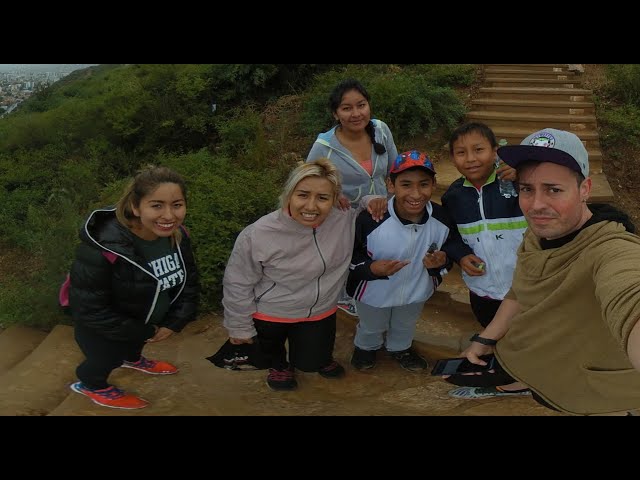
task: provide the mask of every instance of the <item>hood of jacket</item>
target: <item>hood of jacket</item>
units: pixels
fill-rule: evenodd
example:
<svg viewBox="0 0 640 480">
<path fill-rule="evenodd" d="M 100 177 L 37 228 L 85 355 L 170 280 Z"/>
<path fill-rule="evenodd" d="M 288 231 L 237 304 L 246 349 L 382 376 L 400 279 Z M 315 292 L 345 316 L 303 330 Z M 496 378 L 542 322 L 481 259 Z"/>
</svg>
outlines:
<svg viewBox="0 0 640 480">
<path fill-rule="evenodd" d="M 134 242 L 133 233 L 119 222 L 116 217 L 116 208 L 106 207 L 108 208 L 96 210 L 90 214 L 83 228 L 80 232 L 80 237 L 83 242 L 123 256 L 130 257 L 134 255 Z"/>
<path fill-rule="evenodd" d="M 604 221 L 613 221 L 622 224 L 629 233 L 636 233 L 636 228 L 629 217 L 626 213 L 608 204 L 590 204 L 589 208 L 593 214 L 593 218 L 588 223 L 592 224 Z"/>
</svg>

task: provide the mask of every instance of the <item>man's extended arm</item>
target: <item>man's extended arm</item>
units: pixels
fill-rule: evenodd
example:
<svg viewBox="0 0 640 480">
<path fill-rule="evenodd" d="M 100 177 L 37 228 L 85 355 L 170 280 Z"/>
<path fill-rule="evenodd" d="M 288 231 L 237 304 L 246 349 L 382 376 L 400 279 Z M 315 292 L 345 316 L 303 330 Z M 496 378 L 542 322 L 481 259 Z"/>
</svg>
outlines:
<svg viewBox="0 0 640 480">
<path fill-rule="evenodd" d="M 481 338 L 496 340 L 500 340 L 506 334 L 510 327 L 512 320 L 520 311 L 520 305 L 516 300 L 505 298 L 501 304 L 493 319 L 487 327 L 479 334 Z M 461 355 L 466 356 L 471 363 L 479 364 L 483 363 L 478 357 L 492 352 L 494 347 L 473 341 L 470 346 Z M 640 331 L 638 337 L 640 342 Z M 640 358 L 640 347 L 639 349 L 639 360 Z"/>
</svg>

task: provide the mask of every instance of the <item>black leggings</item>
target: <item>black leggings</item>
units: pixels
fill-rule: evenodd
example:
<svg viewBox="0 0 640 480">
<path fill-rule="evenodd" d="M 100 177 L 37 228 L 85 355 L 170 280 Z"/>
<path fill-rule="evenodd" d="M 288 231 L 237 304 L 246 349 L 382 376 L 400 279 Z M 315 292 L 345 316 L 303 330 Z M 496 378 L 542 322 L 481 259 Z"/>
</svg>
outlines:
<svg viewBox="0 0 640 480">
<path fill-rule="evenodd" d="M 282 370 L 291 366 L 306 372 L 315 372 L 328 365 L 332 362 L 336 330 L 336 313 L 319 321 L 291 323 L 279 323 L 253 319 L 257 331 L 259 344 L 270 368 Z M 287 362 L 287 355 L 285 343 L 288 339 L 289 347 L 289 359 Z"/>
<path fill-rule="evenodd" d="M 471 292 L 470 291 L 469 297 L 472 311 L 478 322 L 485 328 L 493 319 L 502 302 L 503 301 L 481 297 Z"/>
<path fill-rule="evenodd" d="M 85 327 L 76 325 L 74 331 L 75 339 L 86 358 L 76 369 L 77 378 L 87 387 L 91 389 L 104 389 L 110 386 L 107 380 L 112 370 L 121 366 L 124 361 L 136 362 L 140 359 L 141 353 L 145 345 L 145 341 L 127 342 L 119 342 L 108 339 L 92 330 Z"/>
</svg>

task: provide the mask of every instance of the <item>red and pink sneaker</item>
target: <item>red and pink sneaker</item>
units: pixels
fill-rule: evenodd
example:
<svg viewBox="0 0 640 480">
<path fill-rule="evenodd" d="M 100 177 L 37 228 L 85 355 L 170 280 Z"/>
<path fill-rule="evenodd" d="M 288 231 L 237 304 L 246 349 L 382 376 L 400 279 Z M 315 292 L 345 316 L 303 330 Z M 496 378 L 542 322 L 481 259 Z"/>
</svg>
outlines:
<svg viewBox="0 0 640 480">
<path fill-rule="evenodd" d="M 141 356 L 137 362 L 132 362 L 124 361 L 122 365 L 123 368 L 129 368 L 141 371 L 148 374 L 157 375 L 168 375 L 178 373 L 178 368 L 168 362 L 151 360 Z"/>
<path fill-rule="evenodd" d="M 149 402 L 143 399 L 133 395 L 127 394 L 123 391 L 113 386 L 111 386 L 105 389 L 93 390 L 86 387 L 80 382 L 76 382 L 70 386 L 71 390 L 77 393 L 87 396 L 95 403 L 102 406 L 119 409 L 140 409 L 148 406 Z"/>
</svg>

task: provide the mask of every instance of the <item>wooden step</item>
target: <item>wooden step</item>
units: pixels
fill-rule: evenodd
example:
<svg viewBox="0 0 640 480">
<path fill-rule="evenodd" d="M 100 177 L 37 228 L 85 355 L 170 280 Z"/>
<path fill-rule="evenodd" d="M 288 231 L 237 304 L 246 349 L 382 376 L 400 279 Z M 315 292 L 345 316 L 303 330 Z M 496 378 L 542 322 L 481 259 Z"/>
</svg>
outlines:
<svg viewBox="0 0 640 480">
<path fill-rule="evenodd" d="M 522 128 L 528 129 L 532 132 L 545 128 L 554 128 L 564 130 L 571 130 L 580 131 L 584 130 L 595 131 L 597 128 L 595 115 L 571 115 L 553 114 L 527 113 L 516 112 L 512 113 L 508 112 L 471 111 L 466 113 L 466 118 L 471 121 L 478 121 L 486 123 L 492 128 L 505 127 L 516 125 Z"/>
<path fill-rule="evenodd" d="M 12 326 L 4 330 L 0 335 L 0 375 L 2 375 L 29 355 L 47 336 L 47 332 L 31 328 L 20 326 Z"/>
<path fill-rule="evenodd" d="M 595 115 L 595 107 L 593 103 L 585 101 L 580 102 L 543 100 L 507 99 L 491 98 L 481 98 L 472 100 L 473 110 L 478 111 L 494 111 L 516 113 L 530 113 L 553 114 L 576 115 Z"/>
<path fill-rule="evenodd" d="M 490 87 L 536 87 L 559 88 L 580 88 L 582 82 L 578 80 L 571 81 L 571 80 L 544 79 L 534 78 L 512 78 L 490 77 L 486 77 L 484 81 L 484 85 Z"/>
<path fill-rule="evenodd" d="M 507 87 L 481 87 L 479 90 L 479 98 L 509 99 L 518 100 L 556 101 L 579 102 L 590 101 L 592 94 L 591 90 L 579 88 L 562 88 L 540 87 L 529 87 L 509 86 Z"/>
<path fill-rule="evenodd" d="M 69 392 L 69 384 L 75 381 L 75 368 L 83 357 L 75 342 L 73 334 L 73 327 L 58 325 L 38 346 L 31 354 L 0 377 L 0 416 L 30 415 L 28 416 L 46 415 L 60 404 L 67 396 Z"/>
<path fill-rule="evenodd" d="M 485 64 L 482 66 L 486 69 L 515 69 L 532 71 L 537 72 L 539 71 L 544 72 L 550 71 L 553 72 L 568 71 L 568 64 Z"/>
<path fill-rule="evenodd" d="M 613 203 L 615 200 L 614 195 L 606 176 L 603 172 L 598 173 L 589 173 L 592 180 L 592 191 L 589 200 L 590 203 Z"/>
<path fill-rule="evenodd" d="M 571 81 L 578 80 L 574 72 L 557 71 L 555 72 L 551 70 L 547 71 L 523 69 L 497 68 L 488 68 L 484 69 L 484 74 L 488 77 L 511 78 L 529 78 Z"/>
</svg>

